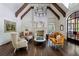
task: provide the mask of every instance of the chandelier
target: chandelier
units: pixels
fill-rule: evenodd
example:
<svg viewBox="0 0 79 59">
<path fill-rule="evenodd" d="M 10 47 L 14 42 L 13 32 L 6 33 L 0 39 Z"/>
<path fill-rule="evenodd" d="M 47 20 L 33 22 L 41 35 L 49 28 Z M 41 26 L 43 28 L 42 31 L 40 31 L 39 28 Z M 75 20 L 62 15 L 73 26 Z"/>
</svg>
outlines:
<svg viewBox="0 0 79 59">
<path fill-rule="evenodd" d="M 34 8 L 34 12 L 35 16 L 42 17 L 47 15 L 47 8 L 44 6 L 39 5 Z"/>
</svg>

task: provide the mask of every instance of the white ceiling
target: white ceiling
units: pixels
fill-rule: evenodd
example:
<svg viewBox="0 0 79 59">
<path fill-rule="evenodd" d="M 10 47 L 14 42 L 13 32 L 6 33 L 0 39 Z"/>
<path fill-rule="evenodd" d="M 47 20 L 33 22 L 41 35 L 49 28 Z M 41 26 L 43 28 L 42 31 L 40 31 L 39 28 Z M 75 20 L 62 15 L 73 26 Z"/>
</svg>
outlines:
<svg viewBox="0 0 79 59">
<path fill-rule="evenodd" d="M 1 3 L 4 5 L 14 12 L 15 12 L 24 4 L 22 3 Z M 44 3 L 46 4 L 30 4 L 33 6 L 39 6 L 37 5 L 46 6 L 50 4 L 48 4 Z M 64 6 L 67 6 L 69 4 L 64 4 Z M 61 4 L 61 6 L 62 6 L 62 5 Z M 65 9 L 66 9 L 66 8 L 65 7 Z"/>
<path fill-rule="evenodd" d="M 24 4 L 22 3 L 1 3 L 10 9 L 11 10 L 15 12 Z M 50 4 L 48 4 L 44 3 L 46 4 L 30 4 L 33 6 L 39 6 L 37 5 L 46 6 Z M 69 4 L 64 4 L 64 6 L 68 5 Z M 61 6 L 62 6 L 62 5 L 61 4 Z"/>
<path fill-rule="evenodd" d="M 7 7 L 14 12 L 15 12 L 24 4 L 22 3 L 2 3 L 3 5 Z"/>
<path fill-rule="evenodd" d="M 25 3 L 1 3 L 8 8 L 14 13 Z M 34 4 L 36 3 L 32 4 L 34 3 L 30 4 L 29 3 L 28 7 L 27 7 L 20 13 L 21 15 L 31 6 L 32 6 L 36 7 L 41 6 L 45 7 L 51 5 L 47 3 L 46 5 L 46 3 L 42 4 Z M 58 3 L 57 3 L 66 13 L 68 10 L 65 6 L 64 4 Z M 55 7 L 54 9 L 56 10 Z M 30 6 L 29 7 L 29 5 L 30 5 Z M 58 12 L 57 11 L 57 13 L 58 13 Z"/>
</svg>

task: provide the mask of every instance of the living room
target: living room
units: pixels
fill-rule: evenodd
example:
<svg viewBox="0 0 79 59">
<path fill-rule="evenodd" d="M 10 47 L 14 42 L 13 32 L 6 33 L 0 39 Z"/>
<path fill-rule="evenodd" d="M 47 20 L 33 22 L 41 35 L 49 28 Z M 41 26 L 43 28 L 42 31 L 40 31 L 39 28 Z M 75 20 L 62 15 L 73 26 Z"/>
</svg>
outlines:
<svg viewBox="0 0 79 59">
<path fill-rule="evenodd" d="M 79 47 L 75 45 L 75 44 L 70 41 L 72 41 L 71 39 L 67 41 L 68 35 L 69 35 L 67 29 L 68 31 L 68 26 L 67 21 L 68 17 L 73 13 L 79 10 L 78 8 L 74 8 L 74 7 L 79 5 L 79 4 L 75 3 L 77 4 L 73 3 L 69 4 L 69 8 L 68 8 L 62 3 L 0 3 L 0 20 L 1 18 L 0 23 L 0 55 L 4 56 L 5 55 L 11 56 L 9 55 L 14 56 L 19 56 L 17 55 L 24 56 L 66 56 L 79 55 L 79 52 L 77 52 Z M 55 39 L 59 39 L 61 36 L 61 40 L 58 40 L 58 41 Z M 69 37 L 70 38 L 72 38 L 71 34 Z M 55 40 L 55 45 L 54 43 Z M 2 52 L 3 51 L 5 52 Z"/>
</svg>

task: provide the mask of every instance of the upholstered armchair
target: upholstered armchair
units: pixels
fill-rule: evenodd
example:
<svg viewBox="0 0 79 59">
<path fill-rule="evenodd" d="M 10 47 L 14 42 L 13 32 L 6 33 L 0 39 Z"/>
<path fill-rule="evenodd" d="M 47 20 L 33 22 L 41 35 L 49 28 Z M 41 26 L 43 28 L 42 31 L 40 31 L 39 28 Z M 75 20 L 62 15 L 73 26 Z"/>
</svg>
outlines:
<svg viewBox="0 0 79 59">
<path fill-rule="evenodd" d="M 25 38 L 20 38 L 17 33 L 13 33 L 11 34 L 12 44 L 15 49 L 14 50 L 14 54 L 16 50 L 20 48 L 26 47 L 27 51 L 28 49 L 28 44 L 27 40 L 23 39 Z"/>
<path fill-rule="evenodd" d="M 31 32 L 30 31 L 28 35 L 27 36 L 28 41 L 29 40 L 33 39 L 33 33 Z"/>
<path fill-rule="evenodd" d="M 24 36 L 29 42 L 32 38 L 33 40 L 33 36 L 34 37 L 32 32 L 28 31 L 29 32 L 24 32 Z"/>
<path fill-rule="evenodd" d="M 65 39 L 63 34 L 62 34 L 58 32 L 55 32 L 49 35 L 49 40 L 53 42 L 51 43 L 56 46 L 59 45 L 63 47 L 64 45 L 64 39 Z"/>
</svg>

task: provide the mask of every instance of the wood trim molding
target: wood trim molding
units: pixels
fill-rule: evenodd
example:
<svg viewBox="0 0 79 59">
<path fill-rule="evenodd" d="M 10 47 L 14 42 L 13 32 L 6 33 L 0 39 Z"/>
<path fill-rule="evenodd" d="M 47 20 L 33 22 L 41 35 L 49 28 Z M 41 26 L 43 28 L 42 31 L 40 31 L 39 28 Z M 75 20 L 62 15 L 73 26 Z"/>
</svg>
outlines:
<svg viewBox="0 0 79 59">
<path fill-rule="evenodd" d="M 51 7 L 47 6 L 47 10 L 48 8 L 51 12 L 52 11 L 53 14 L 59 19 L 60 19 L 60 17 Z"/>
<path fill-rule="evenodd" d="M 31 7 L 27 10 L 26 11 L 21 17 L 21 19 L 32 9 L 34 9 L 34 7 Z"/>
<path fill-rule="evenodd" d="M 53 7 L 54 6 L 65 18 L 66 14 L 64 10 L 62 10 L 62 8 L 55 3 L 52 3 Z"/>
<path fill-rule="evenodd" d="M 24 9 L 28 4 L 29 3 L 24 3 L 15 13 L 16 18 L 22 11 L 23 9 L 24 11 Z"/>
</svg>

